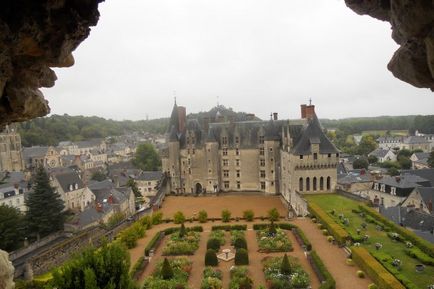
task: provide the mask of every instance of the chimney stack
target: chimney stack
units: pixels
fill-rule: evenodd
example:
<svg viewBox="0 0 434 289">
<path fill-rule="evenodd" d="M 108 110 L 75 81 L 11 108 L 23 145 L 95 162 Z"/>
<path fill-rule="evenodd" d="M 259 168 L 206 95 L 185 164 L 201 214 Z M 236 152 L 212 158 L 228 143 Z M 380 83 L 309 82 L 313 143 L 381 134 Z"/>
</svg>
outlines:
<svg viewBox="0 0 434 289">
<path fill-rule="evenodd" d="M 275 112 L 273 114 L 273 120 L 278 120 L 278 114 L 279 113 Z"/>
<path fill-rule="evenodd" d="M 255 116 L 255 114 L 250 113 L 246 115 L 246 118 L 249 122 L 250 121 L 254 120 Z"/>
<path fill-rule="evenodd" d="M 181 132 L 185 132 L 186 126 L 186 108 L 183 106 L 179 106 L 177 107 L 178 111 L 178 115 L 179 131 Z"/>
<path fill-rule="evenodd" d="M 306 118 L 306 109 L 307 105 L 303 104 L 301 106 L 301 118 L 304 119 Z"/>
<path fill-rule="evenodd" d="M 301 118 L 304 119 L 312 119 L 314 117 L 315 113 L 315 105 L 313 105 L 309 104 L 309 105 L 304 104 L 302 105 L 301 106 Z"/>
</svg>

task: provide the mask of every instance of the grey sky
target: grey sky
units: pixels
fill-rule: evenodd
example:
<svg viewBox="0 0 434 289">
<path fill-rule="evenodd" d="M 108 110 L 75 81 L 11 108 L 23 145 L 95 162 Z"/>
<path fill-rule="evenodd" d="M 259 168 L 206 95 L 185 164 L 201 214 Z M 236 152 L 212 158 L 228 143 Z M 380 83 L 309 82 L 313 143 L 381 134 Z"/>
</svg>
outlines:
<svg viewBox="0 0 434 289">
<path fill-rule="evenodd" d="M 70 68 L 56 70 L 58 79 L 54 88 L 44 89 L 44 93 L 49 101 L 53 114 L 94 115 L 121 120 L 168 117 L 173 103 L 173 91 L 177 91 L 177 103 L 187 107 L 187 113 L 207 110 L 216 105 L 218 95 L 220 103 L 239 111 L 252 112 L 265 120 L 274 110 L 283 118 L 299 118 L 299 105 L 312 97 L 320 118 L 339 118 L 357 116 L 434 114 L 434 95 L 429 90 L 415 88 L 393 77 L 386 66 L 397 46 L 390 37 L 390 24 L 365 16 L 359 16 L 346 7 L 343 0 L 173 0 L 109 0 L 100 5 L 101 17 L 98 26 L 94 27 L 89 37 L 74 53 L 76 64 Z"/>
</svg>

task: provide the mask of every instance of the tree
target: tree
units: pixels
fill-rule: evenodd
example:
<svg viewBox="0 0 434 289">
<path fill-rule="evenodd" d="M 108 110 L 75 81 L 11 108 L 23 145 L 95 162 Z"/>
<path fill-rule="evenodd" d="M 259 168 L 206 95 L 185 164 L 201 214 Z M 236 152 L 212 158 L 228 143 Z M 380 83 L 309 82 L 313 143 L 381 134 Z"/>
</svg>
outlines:
<svg viewBox="0 0 434 289">
<path fill-rule="evenodd" d="M 186 229 L 184 223 L 182 223 L 180 227 L 179 234 L 179 238 L 181 238 L 181 239 L 185 237 L 186 235 Z"/>
<path fill-rule="evenodd" d="M 234 243 L 234 247 L 235 249 L 239 249 L 242 248 L 247 249 L 247 243 L 245 239 L 246 238 L 240 237 L 236 239 Z"/>
<path fill-rule="evenodd" d="M 231 212 L 229 210 L 225 209 L 226 210 L 222 210 L 221 216 L 222 220 L 222 222 L 230 222 L 231 214 Z"/>
<path fill-rule="evenodd" d="M 373 136 L 371 135 L 367 135 L 363 136 L 357 149 L 358 154 L 362 155 L 366 155 L 371 152 L 375 150 L 377 147 L 378 146 Z"/>
<path fill-rule="evenodd" d="M 282 260 L 281 266 L 280 269 L 280 273 L 284 275 L 290 275 L 292 272 L 291 266 L 289 262 L 289 260 L 287 254 L 285 254 Z"/>
<path fill-rule="evenodd" d="M 164 259 L 161 271 L 162 279 L 166 280 L 170 280 L 174 275 L 173 270 L 167 258 L 164 258 Z"/>
<path fill-rule="evenodd" d="M 207 212 L 204 210 L 202 210 L 198 212 L 198 220 L 200 223 L 204 223 L 207 222 L 208 216 Z"/>
<path fill-rule="evenodd" d="M 253 221 L 254 217 L 254 213 L 253 210 L 247 210 L 243 212 L 243 216 L 245 219 L 245 220 L 250 222 Z"/>
<path fill-rule="evenodd" d="M 129 178 L 127 182 L 127 186 L 131 188 L 136 198 L 141 197 L 142 197 L 141 193 L 137 185 L 137 184 L 134 179 L 130 178 Z"/>
<path fill-rule="evenodd" d="M 107 177 L 103 172 L 99 171 L 96 171 L 92 174 L 91 179 L 97 181 L 102 181 L 106 179 Z"/>
<path fill-rule="evenodd" d="M 152 144 L 146 143 L 145 144 L 141 144 L 137 147 L 136 151 L 135 156 L 132 162 L 136 167 L 146 171 L 156 171 L 160 169 L 161 165 L 161 161 L 157 152 L 153 146 Z"/>
<path fill-rule="evenodd" d="M 368 169 L 369 164 L 367 160 L 363 158 L 358 158 L 353 161 L 353 168 L 356 169 Z"/>
<path fill-rule="evenodd" d="M 271 222 L 274 222 L 279 220 L 280 216 L 280 215 L 277 209 L 275 208 L 274 208 L 268 211 L 268 217 Z"/>
<path fill-rule="evenodd" d="M 391 176 L 396 176 L 400 174 L 398 169 L 395 167 L 390 167 L 388 170 L 388 174 Z"/>
<path fill-rule="evenodd" d="M 403 149 L 399 151 L 397 155 L 397 157 L 398 159 L 402 157 L 407 157 L 407 158 L 411 157 L 412 153 L 410 150 L 406 149 Z"/>
<path fill-rule="evenodd" d="M 432 168 L 434 168 L 434 152 L 433 150 L 430 154 L 427 162 L 429 167 Z"/>
<path fill-rule="evenodd" d="M 184 212 L 178 211 L 174 214 L 174 223 L 176 224 L 180 224 L 184 223 L 186 218 L 185 217 L 183 213 Z"/>
<path fill-rule="evenodd" d="M 401 168 L 404 169 L 410 169 L 412 165 L 412 162 L 408 157 L 402 156 L 398 158 L 398 162 Z"/>
<path fill-rule="evenodd" d="M 64 206 L 59 194 L 55 192 L 53 187 L 51 187 L 49 178 L 44 168 L 41 166 L 37 168 L 34 178 L 34 183 L 33 192 L 30 192 L 26 201 L 26 205 L 28 209 L 25 220 L 29 234 L 34 234 L 38 238 L 63 229 L 64 223 L 64 216 L 63 212 Z"/>
<path fill-rule="evenodd" d="M 119 289 L 131 289 L 135 288 L 134 284 L 129 275 L 130 259 L 128 251 L 121 245 L 115 242 L 108 244 L 106 242 L 98 249 L 92 248 L 88 249 L 75 257 L 53 273 L 53 288 L 72 289 L 78 288 L 95 289 L 102 289 L 106 288 Z"/>
<path fill-rule="evenodd" d="M 378 158 L 376 156 L 372 155 L 371 155 L 369 156 L 368 157 L 368 163 L 370 164 L 374 164 L 378 162 Z"/>
<path fill-rule="evenodd" d="M 19 210 L 15 208 L 8 206 L 4 205 L 0 205 L 0 249 L 8 251 L 12 251 L 18 248 L 23 237 L 23 217 Z"/>
</svg>

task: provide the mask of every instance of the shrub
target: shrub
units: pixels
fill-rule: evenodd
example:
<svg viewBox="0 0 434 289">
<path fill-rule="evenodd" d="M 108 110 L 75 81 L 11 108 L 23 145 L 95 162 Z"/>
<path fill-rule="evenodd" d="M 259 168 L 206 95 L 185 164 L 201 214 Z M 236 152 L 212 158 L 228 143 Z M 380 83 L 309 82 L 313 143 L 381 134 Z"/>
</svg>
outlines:
<svg viewBox="0 0 434 289">
<path fill-rule="evenodd" d="M 200 212 L 199 210 L 198 216 L 198 220 L 200 223 L 204 223 L 208 221 L 207 220 L 208 216 L 206 211 L 205 210 L 201 210 Z"/>
<path fill-rule="evenodd" d="M 352 259 L 351 258 L 347 258 L 346 260 L 346 264 L 350 266 L 354 266 L 354 263 Z"/>
<path fill-rule="evenodd" d="M 418 248 L 417 247 L 413 247 L 410 249 L 404 249 L 405 253 L 411 257 L 418 259 L 422 264 L 434 266 L 434 258 L 431 257 L 423 252 Z"/>
<path fill-rule="evenodd" d="M 225 235 L 224 231 L 220 230 L 211 231 L 211 232 L 209 236 L 210 239 L 215 239 L 219 240 L 221 246 L 225 244 Z"/>
<path fill-rule="evenodd" d="M 184 214 L 180 211 L 179 211 L 175 213 L 173 219 L 174 219 L 174 223 L 176 224 L 180 224 L 184 223 L 186 219 Z"/>
<path fill-rule="evenodd" d="M 368 285 L 368 289 L 378 289 L 378 286 L 376 284 L 372 283 Z"/>
<path fill-rule="evenodd" d="M 167 258 L 164 258 L 163 265 L 161 271 L 161 273 L 162 279 L 167 280 L 172 279 L 174 274 L 171 266 Z"/>
<path fill-rule="evenodd" d="M 166 245 L 163 250 L 162 254 L 166 256 L 169 255 L 191 255 L 199 248 L 200 235 L 199 233 L 186 229 L 186 234 L 183 238 L 179 237 L 179 234 L 172 234 Z"/>
<path fill-rule="evenodd" d="M 334 241 L 334 237 L 332 236 L 327 236 L 327 241 L 329 242 L 333 242 Z"/>
<path fill-rule="evenodd" d="M 160 231 L 159 233 L 158 231 L 147 245 L 145 248 L 144 252 L 145 256 L 149 256 L 150 251 L 153 249 L 155 250 L 161 242 L 162 238 L 164 237 L 164 233 Z"/>
<path fill-rule="evenodd" d="M 248 271 L 246 267 L 235 267 L 231 269 L 231 278 L 229 286 L 230 289 L 252 289 L 253 287 L 253 282 L 249 276 L 248 275 Z"/>
<path fill-rule="evenodd" d="M 271 221 L 268 231 L 269 235 L 273 236 L 277 233 L 276 226 L 275 227 L 274 221 Z"/>
<path fill-rule="evenodd" d="M 351 247 L 353 260 L 360 268 L 364 270 L 369 277 L 378 284 L 380 288 L 389 289 L 404 289 L 405 287 L 390 273 L 364 248 L 360 247 Z"/>
<path fill-rule="evenodd" d="M 289 262 L 289 260 L 287 254 L 285 254 L 282 260 L 282 262 L 280 268 L 280 273 L 286 275 L 290 275 L 292 272 L 291 266 Z"/>
<path fill-rule="evenodd" d="M 243 217 L 246 221 L 250 222 L 253 221 L 254 217 L 254 213 L 253 210 L 247 210 L 243 212 Z"/>
<path fill-rule="evenodd" d="M 356 274 L 357 274 L 357 277 L 361 278 L 365 278 L 365 273 L 363 271 L 359 270 L 358 270 Z"/>
<path fill-rule="evenodd" d="M 269 229 L 257 231 L 256 235 L 259 248 L 259 252 L 287 252 L 293 250 L 292 245 L 285 232 L 280 229 L 278 229 L 276 234 L 272 236 L 269 235 Z"/>
<path fill-rule="evenodd" d="M 161 212 L 157 212 L 152 214 L 151 221 L 153 225 L 161 224 L 163 220 L 163 213 Z"/>
<path fill-rule="evenodd" d="M 131 272 L 130 274 L 133 279 L 137 279 L 140 274 L 142 273 L 145 268 L 145 260 L 143 256 L 141 256 L 134 265 L 131 270 Z"/>
<path fill-rule="evenodd" d="M 207 242 L 207 249 L 212 249 L 216 251 L 219 251 L 220 247 L 220 241 L 218 239 L 214 238 L 210 238 Z"/>
<path fill-rule="evenodd" d="M 323 229 L 322 232 L 323 235 L 327 236 L 328 234 L 328 233 L 327 229 Z"/>
<path fill-rule="evenodd" d="M 184 238 L 186 234 L 186 230 L 184 224 L 185 223 L 182 223 L 179 230 L 179 236 L 180 238 Z"/>
<path fill-rule="evenodd" d="M 280 217 L 280 215 L 277 209 L 276 208 L 272 208 L 274 209 L 269 210 L 267 214 L 268 215 L 268 219 L 272 222 L 278 221 Z"/>
<path fill-rule="evenodd" d="M 220 230 L 229 231 L 236 230 L 240 230 L 245 231 L 247 229 L 247 225 L 215 225 L 217 226 L 212 226 L 212 231 Z"/>
<path fill-rule="evenodd" d="M 232 213 L 228 210 L 227 209 L 223 210 L 221 214 L 222 222 L 230 222 L 231 214 Z"/>
<path fill-rule="evenodd" d="M 218 265 L 218 261 L 216 253 L 216 251 L 212 249 L 208 249 L 206 252 L 205 257 L 205 266 L 216 266 Z"/>
<path fill-rule="evenodd" d="M 247 251 L 247 243 L 245 239 L 246 238 L 240 237 L 242 238 L 237 238 L 234 243 L 234 248 L 237 249 L 246 249 Z"/>
<path fill-rule="evenodd" d="M 238 249 L 237 248 L 235 255 L 235 265 L 248 265 L 249 263 L 248 253 L 246 249 L 242 248 Z"/>
<path fill-rule="evenodd" d="M 222 289 L 222 274 L 220 270 L 214 270 L 214 269 L 210 267 L 206 267 L 203 272 L 203 277 L 200 289 Z"/>
<path fill-rule="evenodd" d="M 336 287 L 336 283 L 333 277 L 327 269 L 326 267 L 320 258 L 315 251 L 311 251 L 311 252 L 308 256 L 308 260 L 311 264 L 316 270 L 314 269 L 321 283 L 319 289 L 335 289 Z"/>
<path fill-rule="evenodd" d="M 239 238 L 245 238 L 245 234 L 244 231 L 240 230 L 232 230 L 231 233 L 231 245 L 234 245 L 236 240 Z"/>
</svg>

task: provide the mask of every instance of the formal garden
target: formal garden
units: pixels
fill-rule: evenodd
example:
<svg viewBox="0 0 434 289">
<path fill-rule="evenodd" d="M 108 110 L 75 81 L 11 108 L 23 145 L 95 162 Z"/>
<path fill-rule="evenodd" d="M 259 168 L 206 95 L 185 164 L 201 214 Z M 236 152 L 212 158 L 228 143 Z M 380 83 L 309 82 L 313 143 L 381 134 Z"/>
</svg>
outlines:
<svg viewBox="0 0 434 289">
<path fill-rule="evenodd" d="M 337 195 L 317 195 L 308 197 L 310 209 L 314 216 L 313 221 L 318 223 L 318 227 L 323 230 L 330 240 L 342 244 L 346 243 L 352 245 L 353 260 L 379 284 L 383 284 L 383 288 L 402 288 L 417 289 L 434 288 L 434 245 L 418 237 L 413 233 L 393 223 L 365 204 Z M 382 278 L 380 272 L 385 271 L 384 277 L 388 272 L 395 277 Z"/>
</svg>

